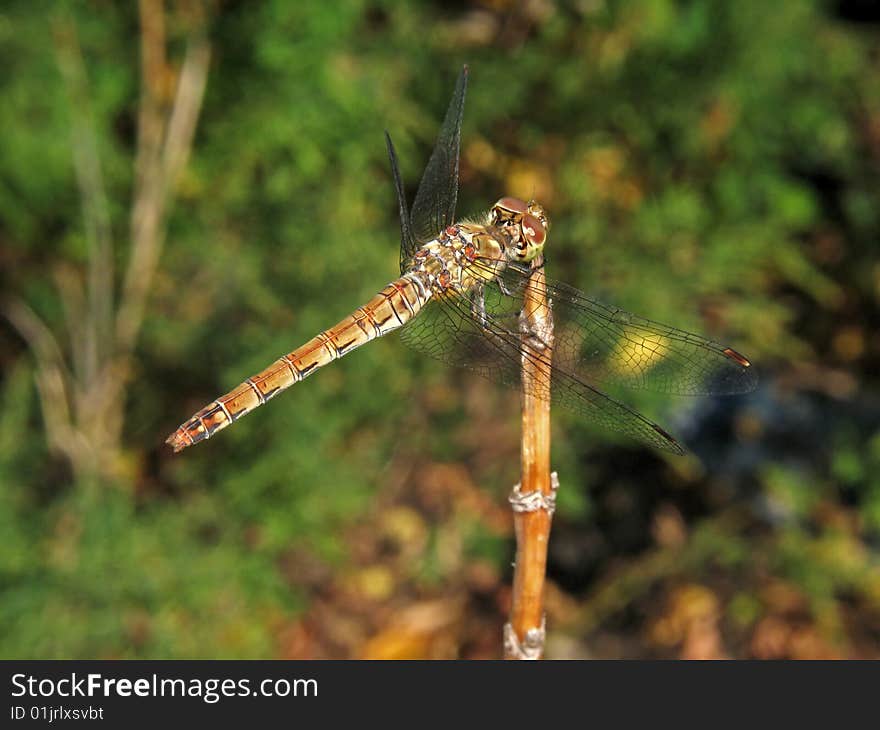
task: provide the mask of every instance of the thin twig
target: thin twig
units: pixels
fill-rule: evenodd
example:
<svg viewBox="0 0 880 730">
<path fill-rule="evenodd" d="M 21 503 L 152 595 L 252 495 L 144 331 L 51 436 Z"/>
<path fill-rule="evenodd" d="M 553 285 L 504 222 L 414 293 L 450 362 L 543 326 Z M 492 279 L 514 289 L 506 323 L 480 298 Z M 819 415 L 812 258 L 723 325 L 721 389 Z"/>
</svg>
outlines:
<svg viewBox="0 0 880 730">
<path fill-rule="evenodd" d="M 555 500 L 555 481 L 550 472 L 550 405 L 547 389 L 550 381 L 553 344 L 553 324 L 551 302 L 547 301 L 543 265 L 536 261 L 522 300 L 521 329 L 525 348 L 541 351 L 541 358 L 530 358 L 524 355 L 521 364 L 523 393 L 521 458 L 522 480 L 511 495 L 517 544 L 510 623 L 505 627 L 505 659 L 538 659 L 543 654 L 544 632 L 543 596 L 548 543 Z"/>
<path fill-rule="evenodd" d="M 71 114 L 74 167 L 79 188 L 87 241 L 89 245 L 88 266 L 88 311 L 81 325 L 83 332 L 75 346 L 83 351 L 76 359 L 80 361 L 84 380 L 91 383 L 97 376 L 102 362 L 110 355 L 112 346 L 113 296 L 113 248 L 109 209 L 100 162 L 97 136 L 91 110 L 86 71 L 75 25 L 69 16 L 62 14 L 54 17 L 52 23 L 57 58 L 67 92 Z"/>
<path fill-rule="evenodd" d="M 163 13 L 161 0 L 140 0 L 142 28 L 142 94 L 139 128 L 135 199 L 131 219 L 132 250 L 125 277 L 116 325 L 118 346 L 125 352 L 133 347 L 142 323 L 146 302 L 165 236 L 166 209 L 173 188 L 188 159 L 204 93 L 210 61 L 210 48 L 202 27 L 197 28 L 188 44 L 167 126 L 162 124 L 161 112 L 163 87 L 159 80 L 169 72 L 164 67 L 164 23 L 157 18 Z"/>
<path fill-rule="evenodd" d="M 86 298 L 80 273 L 74 266 L 61 263 L 53 269 L 53 278 L 61 300 L 66 338 L 71 356 L 71 376 L 74 381 L 86 382 L 88 378 L 88 348 L 85 344 L 88 338 L 86 332 L 88 317 Z"/>
<path fill-rule="evenodd" d="M 0 310 L 27 343 L 34 356 L 37 368 L 36 379 L 47 437 L 51 448 L 68 456 L 73 463 L 82 454 L 83 444 L 73 425 L 70 403 L 71 376 L 65 365 L 63 356 L 54 335 L 36 313 L 22 300 L 16 297 L 3 301 Z"/>
</svg>

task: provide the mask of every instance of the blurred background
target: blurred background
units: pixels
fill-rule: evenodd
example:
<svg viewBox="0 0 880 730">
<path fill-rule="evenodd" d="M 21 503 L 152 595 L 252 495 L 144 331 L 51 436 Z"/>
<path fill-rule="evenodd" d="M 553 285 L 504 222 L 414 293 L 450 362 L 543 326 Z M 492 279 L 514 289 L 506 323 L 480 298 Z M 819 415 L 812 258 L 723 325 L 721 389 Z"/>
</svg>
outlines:
<svg viewBox="0 0 880 730">
<path fill-rule="evenodd" d="M 670 428 L 691 451 L 686 457 L 663 456 L 555 411 L 552 461 L 562 480 L 548 569 L 548 657 L 880 657 L 880 259 L 880 11 L 869 1 L 479 0 L 457 2 L 154 0 L 127 3 L 8 0 L 0 13 L 0 373 L 0 655 L 7 658 L 498 658 L 508 605 L 514 543 L 507 495 L 519 476 L 519 396 L 409 351 L 392 334 L 331 366 L 211 441 L 174 457 L 162 440 L 192 412 L 349 313 L 396 275 L 400 234 L 382 130 L 394 135 L 411 201 L 462 62 L 472 65 L 462 144 L 460 215 L 476 215 L 504 193 L 540 199 L 554 222 L 547 255 L 549 274 L 644 316 L 708 335 L 748 355 L 761 375 L 760 389 L 744 398 L 694 399 L 625 393 L 626 401 Z"/>
</svg>

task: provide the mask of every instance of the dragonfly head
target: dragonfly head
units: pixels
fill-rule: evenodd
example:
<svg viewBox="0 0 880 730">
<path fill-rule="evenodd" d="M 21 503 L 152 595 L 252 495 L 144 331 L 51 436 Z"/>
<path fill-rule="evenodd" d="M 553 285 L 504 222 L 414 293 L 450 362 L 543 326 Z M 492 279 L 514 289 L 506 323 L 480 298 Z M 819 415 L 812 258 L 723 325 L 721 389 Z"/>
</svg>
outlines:
<svg viewBox="0 0 880 730">
<path fill-rule="evenodd" d="M 528 262 L 542 254 L 549 225 L 543 206 L 534 201 L 527 203 L 514 197 L 503 197 L 496 202 L 490 211 L 490 220 L 492 224 L 506 230 L 513 237 L 514 246 L 512 254 L 516 260 Z"/>
</svg>

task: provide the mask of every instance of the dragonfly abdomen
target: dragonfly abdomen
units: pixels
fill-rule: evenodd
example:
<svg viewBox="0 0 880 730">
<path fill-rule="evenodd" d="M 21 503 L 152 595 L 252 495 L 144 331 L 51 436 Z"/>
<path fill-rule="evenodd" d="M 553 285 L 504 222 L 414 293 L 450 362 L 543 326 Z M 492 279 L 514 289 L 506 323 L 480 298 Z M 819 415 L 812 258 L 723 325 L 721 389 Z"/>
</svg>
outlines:
<svg viewBox="0 0 880 730">
<path fill-rule="evenodd" d="M 302 380 L 323 366 L 349 353 L 358 347 L 401 327 L 413 318 L 430 298 L 431 293 L 418 274 L 409 273 L 389 284 L 366 304 L 338 323 L 295 350 L 280 358 L 263 371 L 247 379 L 233 390 L 204 407 L 179 427 L 166 441 L 177 452 L 216 433 L 269 400 L 283 390 Z"/>
</svg>

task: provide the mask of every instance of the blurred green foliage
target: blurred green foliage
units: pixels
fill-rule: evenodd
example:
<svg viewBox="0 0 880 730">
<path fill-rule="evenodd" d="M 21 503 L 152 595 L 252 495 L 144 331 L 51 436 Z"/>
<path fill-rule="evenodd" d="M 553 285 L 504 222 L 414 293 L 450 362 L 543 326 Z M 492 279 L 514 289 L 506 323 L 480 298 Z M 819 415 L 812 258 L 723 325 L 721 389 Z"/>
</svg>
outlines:
<svg viewBox="0 0 880 730">
<path fill-rule="evenodd" d="M 764 385 L 756 396 L 711 404 L 627 392 L 627 401 L 682 431 L 698 456 L 663 460 L 557 412 L 553 460 L 563 479 L 550 574 L 559 590 L 550 614 L 585 654 L 666 655 L 689 652 L 689 629 L 677 629 L 677 614 L 715 617 L 725 653 L 738 656 L 878 655 L 880 640 L 880 403 L 877 396 L 880 203 L 880 18 L 850 13 L 847 3 L 611 0 L 439 3 L 386 0 L 337 2 L 212 2 L 207 14 L 213 62 L 190 163 L 179 183 L 126 398 L 120 476 L 78 481 L 46 444 L 30 353 L 13 328 L 0 323 L 0 542 L 0 655 L 7 657 L 259 657 L 355 654 L 388 623 L 380 608 L 450 596 L 470 602 L 454 654 L 480 657 L 499 643 L 511 539 L 502 503 L 518 472 L 518 399 L 408 351 L 392 335 L 344 359 L 211 441 L 173 458 L 161 442 L 190 413 L 359 306 L 396 274 L 398 229 L 382 131 L 394 136 L 411 200 L 460 65 L 472 65 L 462 147 L 461 216 L 477 214 L 503 193 L 540 199 L 552 218 L 548 266 L 552 274 L 640 314 L 728 341 L 759 365 Z M 67 337 L 52 273 L 62 266 L 84 273 L 89 251 L 73 164 L 70 97 L 58 68 L 51 19 L 70 17 L 79 33 L 120 270 L 127 260 L 139 94 L 137 4 L 10 2 L 0 12 L 0 267 L 2 292 L 26 300 L 65 344 Z M 187 28 L 186 5 L 168 4 L 169 62 L 178 63 Z"/>
</svg>

